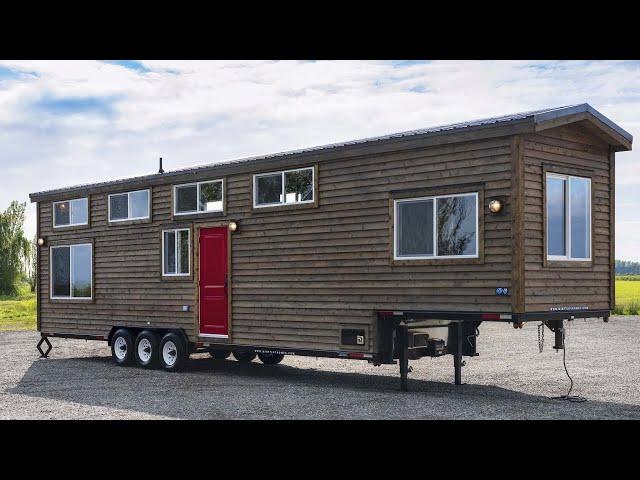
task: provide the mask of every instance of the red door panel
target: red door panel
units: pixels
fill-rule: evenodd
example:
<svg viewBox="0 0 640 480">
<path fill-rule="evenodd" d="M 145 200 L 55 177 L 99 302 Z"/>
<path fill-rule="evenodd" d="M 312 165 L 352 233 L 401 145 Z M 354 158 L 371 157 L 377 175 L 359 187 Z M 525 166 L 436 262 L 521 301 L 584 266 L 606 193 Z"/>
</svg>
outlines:
<svg viewBox="0 0 640 480">
<path fill-rule="evenodd" d="M 200 259 L 199 273 L 200 307 L 199 321 L 201 334 L 228 335 L 228 289 L 227 226 L 223 227 L 207 228 L 200 229 L 199 245 Z"/>
</svg>

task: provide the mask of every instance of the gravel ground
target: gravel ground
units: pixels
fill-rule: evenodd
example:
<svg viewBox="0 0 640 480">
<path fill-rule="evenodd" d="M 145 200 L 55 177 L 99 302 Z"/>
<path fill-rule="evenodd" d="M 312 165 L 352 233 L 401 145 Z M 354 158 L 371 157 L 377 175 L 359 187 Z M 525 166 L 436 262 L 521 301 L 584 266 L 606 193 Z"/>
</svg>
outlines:
<svg viewBox="0 0 640 480">
<path fill-rule="evenodd" d="M 39 359 L 35 346 L 39 335 L 35 332 L 0 332 L 0 419 L 415 419 L 640 419 L 640 363 L 638 343 L 640 336 L 640 317 L 615 317 L 607 324 L 594 320 L 569 322 L 567 336 L 567 366 L 576 383 L 573 393 L 588 397 L 586 403 L 573 403 L 548 398 L 566 393 L 568 385 L 562 362 L 562 353 L 552 350 L 553 334 L 547 330 L 544 353 L 538 353 L 536 324 L 528 324 L 521 330 L 514 330 L 510 324 L 482 324 L 478 341 L 479 357 L 466 358 L 462 386 L 453 386 L 452 356 L 412 361 L 408 393 L 399 392 L 398 366 L 374 367 L 366 362 L 289 356 L 278 366 L 265 366 L 256 361 L 245 366 L 232 360 L 216 361 L 203 354 L 193 355 L 186 372 L 145 371 L 135 367 L 118 368 L 112 363 L 107 343 L 77 340 L 52 339 L 54 348 L 49 359 Z"/>
</svg>

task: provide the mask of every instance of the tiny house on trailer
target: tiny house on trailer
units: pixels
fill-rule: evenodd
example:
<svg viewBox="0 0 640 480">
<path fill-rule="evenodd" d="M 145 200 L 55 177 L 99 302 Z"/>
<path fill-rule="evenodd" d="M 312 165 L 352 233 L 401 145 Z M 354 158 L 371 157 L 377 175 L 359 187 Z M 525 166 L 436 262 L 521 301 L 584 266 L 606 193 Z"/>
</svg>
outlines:
<svg viewBox="0 0 640 480">
<path fill-rule="evenodd" d="M 366 360 L 376 365 L 400 363 L 401 388 L 406 389 L 408 359 L 452 354 L 456 384 L 461 382 L 462 356 L 476 356 L 476 336 L 483 321 L 511 322 L 516 327 L 528 321 L 540 321 L 555 332 L 556 348 L 563 348 L 563 321 L 578 318 L 608 318 L 614 303 L 614 190 L 615 152 L 631 150 L 632 136 L 589 105 L 583 104 L 504 116 L 166 172 L 125 179 L 32 193 L 38 215 L 38 288 L 37 325 L 42 337 L 37 349 L 46 357 L 51 347 L 48 337 L 67 337 L 108 341 L 116 363 L 179 369 L 191 353 L 209 351 L 213 357 L 250 361 L 257 355 L 263 363 L 273 364 L 290 354 Z"/>
</svg>

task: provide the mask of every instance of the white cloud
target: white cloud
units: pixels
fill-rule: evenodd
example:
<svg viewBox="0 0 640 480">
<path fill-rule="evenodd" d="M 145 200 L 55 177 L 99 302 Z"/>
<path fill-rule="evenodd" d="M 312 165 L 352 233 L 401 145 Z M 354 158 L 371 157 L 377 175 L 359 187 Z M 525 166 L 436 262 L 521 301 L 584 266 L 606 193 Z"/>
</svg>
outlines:
<svg viewBox="0 0 640 480">
<path fill-rule="evenodd" d="M 157 168 L 157 157 L 163 156 L 168 169 L 238 157 L 274 152 L 544 107 L 588 102 L 638 137 L 640 130 L 640 66 L 639 62 L 443 61 L 405 65 L 374 61 L 293 62 L 253 61 L 142 61 L 146 73 L 99 61 L 0 61 L 0 67 L 27 72 L 17 78 L 0 79 L 0 208 L 4 208 L 12 198 L 28 201 L 27 193 L 61 186 L 152 172 Z M 637 153 L 620 153 L 616 178 L 621 185 L 640 185 Z M 620 255 L 640 251 L 640 242 L 617 248 Z M 620 225 L 619 236 L 631 238 L 630 225 Z M 635 201 L 630 191 L 623 191 L 620 203 Z M 31 207 L 28 232 L 35 232 L 34 214 Z"/>
</svg>

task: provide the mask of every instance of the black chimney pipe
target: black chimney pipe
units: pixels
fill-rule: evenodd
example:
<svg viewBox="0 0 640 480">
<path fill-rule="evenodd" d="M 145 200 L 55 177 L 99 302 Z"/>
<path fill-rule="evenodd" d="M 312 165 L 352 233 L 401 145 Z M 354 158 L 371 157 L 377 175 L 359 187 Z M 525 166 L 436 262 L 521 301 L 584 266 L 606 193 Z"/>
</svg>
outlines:
<svg viewBox="0 0 640 480">
<path fill-rule="evenodd" d="M 160 174 L 164 173 L 164 171 L 162 167 L 162 157 L 160 157 L 159 160 L 159 169 L 158 174 Z"/>
</svg>

